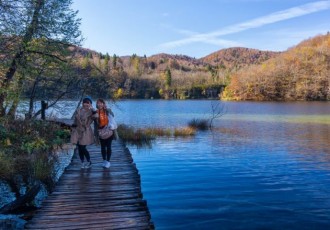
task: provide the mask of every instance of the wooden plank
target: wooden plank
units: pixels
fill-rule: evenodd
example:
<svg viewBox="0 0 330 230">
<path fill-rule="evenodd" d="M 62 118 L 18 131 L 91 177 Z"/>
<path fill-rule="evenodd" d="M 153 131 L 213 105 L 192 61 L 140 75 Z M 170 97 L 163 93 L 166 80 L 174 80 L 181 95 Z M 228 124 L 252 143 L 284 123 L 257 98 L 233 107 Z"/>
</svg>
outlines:
<svg viewBox="0 0 330 230">
<path fill-rule="evenodd" d="M 65 171 L 57 184 L 54 192 L 43 202 L 42 206 L 31 220 L 26 224 L 25 228 L 30 229 L 126 229 L 154 229 L 147 203 L 143 198 L 141 190 L 141 178 L 135 164 L 129 151 L 120 141 L 114 141 L 112 150 L 111 165 L 110 169 L 103 169 L 101 166 L 102 162 L 100 150 L 100 146 L 93 145 L 88 147 L 93 164 L 91 169 L 80 169 L 80 161 L 78 157 L 74 156 L 71 163 Z"/>
</svg>

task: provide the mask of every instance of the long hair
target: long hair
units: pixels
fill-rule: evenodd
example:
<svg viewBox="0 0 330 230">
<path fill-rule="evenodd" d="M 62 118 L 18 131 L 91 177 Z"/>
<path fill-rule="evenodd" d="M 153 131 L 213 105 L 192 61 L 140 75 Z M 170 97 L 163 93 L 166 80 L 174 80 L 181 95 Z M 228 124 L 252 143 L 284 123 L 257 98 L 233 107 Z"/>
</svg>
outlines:
<svg viewBox="0 0 330 230">
<path fill-rule="evenodd" d="M 100 102 L 103 103 L 104 107 L 104 109 L 107 115 L 109 115 L 109 111 L 108 111 L 106 103 L 104 99 L 100 98 L 96 100 L 98 101 L 96 103 Z"/>
</svg>

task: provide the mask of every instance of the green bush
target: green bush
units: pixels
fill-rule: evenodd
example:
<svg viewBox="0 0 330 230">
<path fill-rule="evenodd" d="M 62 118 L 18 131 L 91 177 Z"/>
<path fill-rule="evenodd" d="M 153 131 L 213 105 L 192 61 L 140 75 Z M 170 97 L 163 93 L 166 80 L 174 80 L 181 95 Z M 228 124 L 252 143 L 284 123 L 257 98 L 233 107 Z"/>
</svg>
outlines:
<svg viewBox="0 0 330 230">
<path fill-rule="evenodd" d="M 1 139 L 0 144 L 0 179 L 5 181 L 15 193 L 17 198 L 21 195 L 19 192 L 21 187 L 30 187 L 37 182 L 42 182 L 50 193 L 55 186 L 55 173 L 54 166 L 57 160 L 55 152 L 59 147 L 68 142 L 70 134 L 68 130 L 64 130 L 57 124 L 50 122 L 39 120 L 12 120 L 1 118 L 0 121 L 0 135 Z M 15 179 L 22 178 L 19 182 Z"/>
</svg>

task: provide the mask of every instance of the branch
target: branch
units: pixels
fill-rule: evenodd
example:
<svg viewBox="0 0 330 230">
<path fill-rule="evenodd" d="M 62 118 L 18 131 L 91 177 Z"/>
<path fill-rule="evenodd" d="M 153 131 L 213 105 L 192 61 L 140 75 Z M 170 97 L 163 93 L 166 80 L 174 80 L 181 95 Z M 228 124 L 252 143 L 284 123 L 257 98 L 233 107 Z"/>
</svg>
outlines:
<svg viewBox="0 0 330 230">
<path fill-rule="evenodd" d="M 38 51 L 32 50 L 27 50 L 28 53 L 33 53 L 42 55 L 54 58 L 62 62 L 65 62 L 66 64 L 67 61 L 63 59 L 62 59 L 59 57 L 55 55 L 51 54 Z"/>
<path fill-rule="evenodd" d="M 212 128 L 214 119 L 221 117 L 226 113 L 226 109 L 225 104 L 221 103 L 221 101 L 212 101 L 211 104 L 212 116 L 211 116 L 209 125 L 210 129 Z"/>
</svg>

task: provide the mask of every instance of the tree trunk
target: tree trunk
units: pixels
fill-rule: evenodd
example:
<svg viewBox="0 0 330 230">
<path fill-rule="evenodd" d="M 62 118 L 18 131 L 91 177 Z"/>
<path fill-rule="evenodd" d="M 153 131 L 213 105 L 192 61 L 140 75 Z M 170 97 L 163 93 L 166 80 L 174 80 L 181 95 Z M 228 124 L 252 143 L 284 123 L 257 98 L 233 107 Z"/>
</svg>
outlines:
<svg viewBox="0 0 330 230">
<path fill-rule="evenodd" d="M 0 214 L 7 214 L 12 213 L 14 212 L 27 203 L 29 203 L 34 200 L 35 197 L 38 193 L 41 187 L 39 183 L 38 184 L 32 187 L 27 193 L 22 196 L 18 198 L 14 201 L 4 206 L 0 209 Z"/>
<path fill-rule="evenodd" d="M 9 86 L 16 72 L 18 63 L 24 58 L 26 51 L 26 47 L 28 43 L 32 40 L 33 36 L 36 32 L 38 27 L 39 19 L 39 15 L 41 10 L 45 3 L 45 0 L 36 0 L 35 3 L 33 16 L 30 24 L 27 29 L 22 41 L 19 49 L 15 55 L 5 75 L 5 79 L 1 82 L 0 83 L 0 88 L 5 89 L 3 90 L 5 91 L 0 94 L 0 116 L 4 116 L 6 113 L 4 106 L 4 103 L 6 99 L 7 95 L 6 90 Z"/>
<path fill-rule="evenodd" d="M 13 102 L 9 110 L 7 115 L 9 115 L 7 116 L 13 119 L 15 118 L 15 116 L 19 102 L 19 98 L 17 97 L 16 97 Z"/>
</svg>

